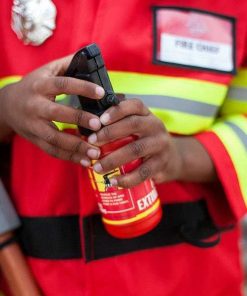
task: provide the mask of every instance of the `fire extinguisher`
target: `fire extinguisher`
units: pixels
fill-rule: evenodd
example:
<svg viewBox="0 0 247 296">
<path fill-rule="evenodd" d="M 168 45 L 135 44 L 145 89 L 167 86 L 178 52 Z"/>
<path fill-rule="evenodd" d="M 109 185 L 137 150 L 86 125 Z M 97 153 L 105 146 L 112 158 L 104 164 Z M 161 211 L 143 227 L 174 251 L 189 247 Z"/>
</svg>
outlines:
<svg viewBox="0 0 247 296">
<path fill-rule="evenodd" d="M 113 236 L 119 238 L 132 238 L 146 233 L 156 227 L 160 221 L 162 216 L 162 211 L 159 198 L 154 184 L 151 179 L 147 180 L 136 186 L 127 189 L 116 186 L 112 186 L 109 180 L 112 176 L 126 174 L 134 170 L 141 164 L 142 160 L 137 159 L 118 168 L 104 175 L 97 174 L 91 167 L 88 170 L 92 185 L 97 198 L 99 209 L 102 215 L 102 221 L 107 231 Z M 67 76 L 89 81 L 97 84 L 103 87 L 105 91 L 105 96 L 100 100 L 93 100 L 85 97 L 79 96 L 80 104 L 83 110 L 90 112 L 100 117 L 105 110 L 114 105 L 119 104 L 119 99 L 114 93 L 104 62 L 97 44 L 92 44 L 80 50 L 76 53 L 71 62 L 66 73 Z M 117 149 L 135 140 L 135 136 L 131 136 L 109 143 L 101 147 L 101 156 L 102 158 Z M 80 133 L 84 136 L 89 136 L 92 132 L 91 130 L 79 127 Z"/>
</svg>

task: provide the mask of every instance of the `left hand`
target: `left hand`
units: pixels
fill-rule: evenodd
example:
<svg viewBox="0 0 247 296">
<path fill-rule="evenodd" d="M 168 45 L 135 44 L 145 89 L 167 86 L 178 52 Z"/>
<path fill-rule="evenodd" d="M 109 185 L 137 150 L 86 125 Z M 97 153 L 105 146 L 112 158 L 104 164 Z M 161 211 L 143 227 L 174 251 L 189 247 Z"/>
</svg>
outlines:
<svg viewBox="0 0 247 296">
<path fill-rule="evenodd" d="M 176 140 L 167 132 L 164 125 L 161 120 L 154 116 L 144 104 L 138 99 L 124 100 L 117 106 L 109 108 L 100 118 L 101 122 L 104 126 L 101 130 L 89 136 L 88 141 L 89 143 L 97 146 L 101 146 L 114 140 L 123 138 L 130 135 L 137 135 L 137 139 L 113 152 L 97 161 L 94 165 L 94 170 L 98 173 L 103 174 L 141 157 L 143 161 L 138 168 L 125 175 L 114 177 L 111 181 L 112 185 L 116 185 L 127 188 L 137 185 L 147 179 L 151 178 L 157 183 L 174 180 L 178 179 L 180 170 L 182 164 L 182 160 L 176 144 Z"/>
</svg>

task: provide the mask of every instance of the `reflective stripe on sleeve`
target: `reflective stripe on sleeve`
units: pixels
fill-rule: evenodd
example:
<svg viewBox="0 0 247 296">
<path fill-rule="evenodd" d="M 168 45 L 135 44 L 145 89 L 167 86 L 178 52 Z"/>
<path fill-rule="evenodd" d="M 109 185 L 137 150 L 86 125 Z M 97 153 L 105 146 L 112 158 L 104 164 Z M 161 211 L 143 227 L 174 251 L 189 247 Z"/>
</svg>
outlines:
<svg viewBox="0 0 247 296">
<path fill-rule="evenodd" d="M 247 113 L 247 69 L 240 69 L 237 75 L 233 80 L 231 84 L 224 103 L 220 112 L 222 115 L 226 115 L 243 113 Z"/>
<path fill-rule="evenodd" d="M 232 85 L 238 87 L 247 87 L 247 68 L 240 68 L 238 71 L 237 75 L 234 78 L 232 82 Z"/>
<path fill-rule="evenodd" d="M 231 86 L 229 89 L 229 93 L 228 91 L 227 97 L 230 98 L 234 99 L 235 98 L 236 100 L 243 101 L 247 102 L 247 86 L 246 84 L 246 88 L 242 87 L 237 87 Z"/>
<path fill-rule="evenodd" d="M 218 113 L 220 107 L 223 102 L 227 92 L 227 86 L 222 84 L 203 81 L 194 79 L 180 78 L 129 72 L 124 72 L 110 71 L 109 74 L 114 89 L 116 93 L 123 93 L 129 98 L 139 98 L 150 108 L 153 113 L 163 121 L 169 131 L 174 133 L 190 135 L 204 130 L 210 127 Z"/>
<path fill-rule="evenodd" d="M 220 112 L 221 115 L 227 115 L 236 114 L 247 113 L 247 101 L 240 100 L 229 98 L 228 97 L 224 104 Z"/>
<path fill-rule="evenodd" d="M 237 116 L 232 116 L 228 118 L 224 121 L 220 121 L 213 126 L 212 130 L 221 140 L 229 154 L 232 161 L 237 174 L 242 194 L 243 194 L 246 205 L 247 203 L 247 188 L 246 184 L 247 176 L 247 168 L 246 170 L 247 164 L 247 120 L 244 116 L 236 115 Z M 231 182 L 231 180 L 228 181 Z"/>
<path fill-rule="evenodd" d="M 242 143 L 245 147 L 247 153 L 247 133 L 243 132 L 245 131 L 243 130 L 236 124 L 230 121 L 225 121 L 225 125 L 226 124 L 231 127 L 238 136 Z"/>
</svg>

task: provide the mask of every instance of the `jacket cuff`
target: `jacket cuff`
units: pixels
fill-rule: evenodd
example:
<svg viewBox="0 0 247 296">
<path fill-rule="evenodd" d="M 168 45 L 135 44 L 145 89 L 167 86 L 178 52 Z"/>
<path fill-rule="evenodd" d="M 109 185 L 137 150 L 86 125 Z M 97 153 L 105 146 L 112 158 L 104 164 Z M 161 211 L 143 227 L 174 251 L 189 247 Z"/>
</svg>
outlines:
<svg viewBox="0 0 247 296">
<path fill-rule="evenodd" d="M 212 197 L 209 196 L 207 199 L 210 211 L 213 216 L 214 220 L 220 224 L 228 224 L 240 220 L 246 212 L 246 203 L 245 205 L 243 194 L 241 190 L 238 177 L 237 172 L 226 148 L 221 140 L 212 130 L 208 132 L 204 132 L 195 136 L 195 137 L 204 147 L 207 151 L 211 158 L 214 163 L 218 178 L 220 181 L 222 187 L 219 191 L 219 187 L 214 189 L 217 190 L 217 195 L 216 200 L 212 200 Z"/>
</svg>

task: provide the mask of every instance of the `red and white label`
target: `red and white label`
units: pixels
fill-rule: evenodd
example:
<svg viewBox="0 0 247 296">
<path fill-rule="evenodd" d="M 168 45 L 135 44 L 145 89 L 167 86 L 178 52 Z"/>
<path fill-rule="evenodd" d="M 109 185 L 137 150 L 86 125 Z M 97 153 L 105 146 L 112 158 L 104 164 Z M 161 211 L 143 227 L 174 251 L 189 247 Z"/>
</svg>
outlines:
<svg viewBox="0 0 247 296">
<path fill-rule="evenodd" d="M 104 175 L 100 175 L 96 173 L 91 169 L 89 169 L 90 177 L 91 181 L 97 197 L 99 209 L 102 214 L 104 218 L 117 221 L 118 220 L 130 219 L 147 210 L 153 206 L 158 199 L 158 195 L 155 187 L 151 179 L 145 181 L 140 184 L 129 189 L 119 187 L 111 186 L 109 180 L 111 177 L 129 172 L 140 165 L 141 161 L 139 160 L 135 160 L 130 163 L 126 164 L 115 170 Z"/>
<path fill-rule="evenodd" d="M 157 11 L 156 18 L 156 26 L 157 46 L 156 59 L 162 62 L 170 63 L 216 70 L 230 72 L 234 70 L 234 53 L 233 24 L 230 19 L 225 18 L 212 14 L 194 11 L 187 11 L 162 8 Z"/>
</svg>

